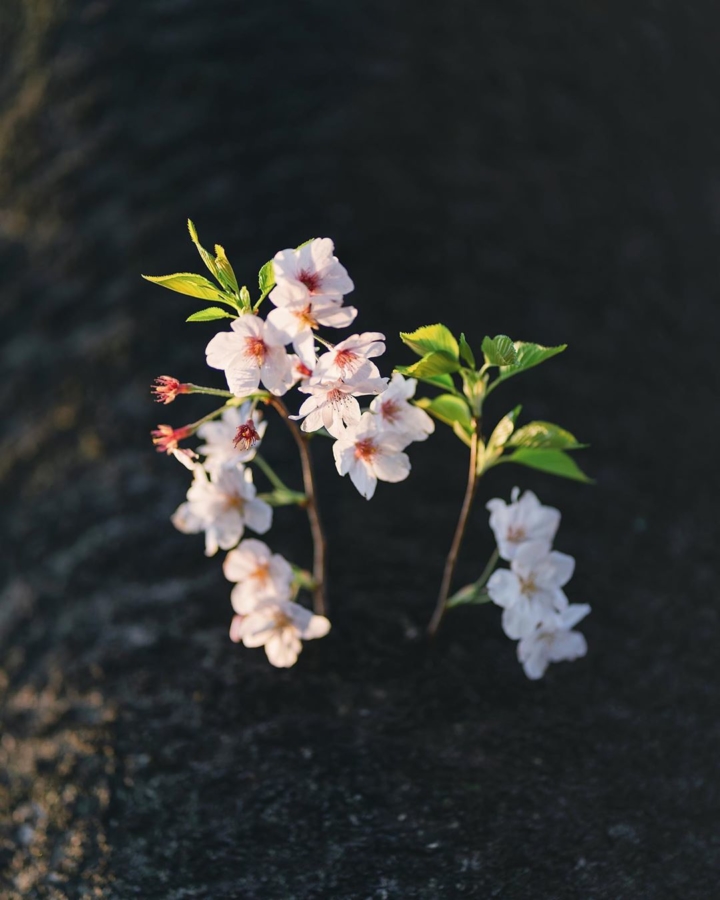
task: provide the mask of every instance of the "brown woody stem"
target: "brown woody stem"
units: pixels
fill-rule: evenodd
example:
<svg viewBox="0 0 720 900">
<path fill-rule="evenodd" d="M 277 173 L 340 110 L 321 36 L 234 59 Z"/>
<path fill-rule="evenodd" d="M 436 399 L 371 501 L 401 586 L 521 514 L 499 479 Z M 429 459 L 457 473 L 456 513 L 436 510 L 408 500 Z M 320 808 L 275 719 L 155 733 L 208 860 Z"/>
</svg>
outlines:
<svg viewBox="0 0 720 900">
<path fill-rule="evenodd" d="M 457 560 L 466 529 L 478 482 L 477 463 L 479 436 L 478 422 L 474 422 L 476 428 L 473 432 L 471 441 L 468 480 L 464 499 L 453 540 L 447 557 L 436 607 L 428 627 L 429 636 L 434 636 L 438 629 L 447 608 L 447 603 Z"/>
<path fill-rule="evenodd" d="M 316 614 L 325 616 L 327 612 L 326 589 L 326 552 L 327 544 L 317 504 L 315 476 L 307 438 L 295 422 L 290 418 L 287 407 L 278 397 L 270 396 L 267 400 L 285 421 L 292 434 L 298 448 L 301 460 L 304 490 L 307 499 L 305 504 L 313 542 L 313 578 L 315 586 L 313 590 L 313 607 Z"/>
</svg>

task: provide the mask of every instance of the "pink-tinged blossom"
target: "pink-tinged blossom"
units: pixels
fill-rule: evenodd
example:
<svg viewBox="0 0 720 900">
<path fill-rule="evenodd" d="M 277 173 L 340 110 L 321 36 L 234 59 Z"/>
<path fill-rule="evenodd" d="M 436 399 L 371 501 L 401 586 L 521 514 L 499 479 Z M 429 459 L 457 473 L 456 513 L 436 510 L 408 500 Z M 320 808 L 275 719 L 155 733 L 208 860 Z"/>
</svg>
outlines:
<svg viewBox="0 0 720 900">
<path fill-rule="evenodd" d="M 197 448 L 199 453 L 205 456 L 205 467 L 212 477 L 216 476 L 225 464 L 241 464 L 251 461 L 258 450 L 267 425 L 260 411 L 252 411 L 252 402 L 248 401 L 239 407 L 228 407 L 218 420 L 205 423 L 198 428 L 197 435 L 206 442 Z M 246 425 L 249 420 L 256 430 L 258 438 L 252 445 L 245 448 L 234 445 L 239 429 Z"/>
<path fill-rule="evenodd" d="M 196 464 L 193 482 L 187 494 L 187 501 L 178 508 L 171 519 L 177 529 L 185 533 L 205 532 L 206 556 L 212 556 L 220 549 L 228 550 L 236 545 L 242 536 L 246 526 L 259 534 L 263 534 L 269 530 L 272 522 L 272 508 L 265 502 L 257 498 L 251 472 L 233 464 L 221 468 L 214 480 L 210 480 L 202 466 Z"/>
<path fill-rule="evenodd" d="M 402 451 L 409 441 L 402 436 L 385 431 L 380 427 L 377 417 L 367 411 L 361 417 L 357 424 L 348 427 L 334 445 L 333 450 L 337 470 L 341 476 L 349 474 L 352 482 L 363 497 L 370 499 L 374 494 L 378 480 L 394 483 L 401 481 L 408 477 L 411 468 L 408 456 Z"/>
<path fill-rule="evenodd" d="M 285 337 L 286 343 L 292 342 L 294 350 L 305 363 L 313 365 L 315 360 L 315 344 L 314 333 L 321 326 L 336 328 L 346 328 L 352 323 L 358 312 L 354 307 L 342 307 L 330 300 L 316 301 L 290 301 L 280 294 L 274 301 L 279 306 L 268 314 L 267 321 L 277 328 Z"/>
<path fill-rule="evenodd" d="M 211 367 L 224 370 L 230 391 L 237 396 L 244 397 L 258 390 L 261 381 L 269 392 L 278 396 L 285 394 L 292 382 L 291 364 L 285 348 L 286 337 L 271 324 L 252 314 L 245 314 L 231 322 L 232 331 L 216 333 L 207 346 L 206 351 L 207 364 Z"/>
<path fill-rule="evenodd" d="M 176 429 L 169 425 L 163 424 L 159 424 L 151 433 L 153 443 L 156 445 L 158 452 L 164 452 L 171 455 L 178 447 L 180 441 L 192 436 L 194 429 L 190 426 L 186 426 Z"/>
<path fill-rule="evenodd" d="M 563 612 L 568 607 L 568 600 L 562 589 L 572 576 L 575 564 L 573 557 L 556 551 L 550 551 L 547 542 L 542 540 L 523 543 L 517 550 L 509 569 L 497 569 L 488 580 L 487 590 L 492 601 L 503 608 L 502 625 L 507 636 L 513 639 L 520 639 L 532 633 L 543 620 L 555 612 Z"/>
<path fill-rule="evenodd" d="M 305 608 L 291 601 L 270 601 L 262 604 L 251 613 L 234 616 L 230 629 L 230 638 L 235 642 L 241 642 L 248 648 L 264 646 L 269 663 L 277 667 L 290 667 L 296 662 L 299 654 L 302 650 L 302 641 L 326 636 L 331 627 L 328 619 L 323 616 L 315 615 Z"/>
<path fill-rule="evenodd" d="M 405 379 L 400 373 L 395 373 L 387 389 L 370 403 L 370 410 L 378 419 L 383 430 L 403 436 L 410 442 L 425 440 L 436 429 L 433 420 L 426 412 L 408 402 L 410 398 L 414 396 L 417 383 L 415 379 Z"/>
<path fill-rule="evenodd" d="M 170 376 L 159 376 L 154 381 L 154 385 L 150 387 L 155 400 L 166 405 L 174 401 L 178 395 L 190 393 L 190 385 L 181 383 L 176 379 Z"/>
<path fill-rule="evenodd" d="M 511 493 L 511 504 L 506 504 L 504 500 L 496 498 L 489 501 L 485 506 L 491 513 L 489 523 L 495 535 L 500 557 L 510 562 L 514 558 L 520 546 L 527 541 L 545 541 L 549 549 L 553 541 L 561 520 L 561 514 L 557 509 L 542 505 L 533 491 L 525 491 L 520 498 L 517 486 Z"/>
<path fill-rule="evenodd" d="M 277 253 L 273 259 L 273 267 L 276 284 L 269 296 L 271 301 L 277 306 L 281 306 L 288 302 L 317 302 L 328 301 L 340 304 L 344 296 L 353 290 L 354 286 L 347 272 L 334 255 L 334 244 L 330 238 L 317 238 L 297 249 L 286 249 Z"/>
<path fill-rule="evenodd" d="M 254 539 L 245 539 L 228 554 L 223 565 L 223 570 L 227 579 L 235 583 L 231 596 L 232 605 L 236 613 L 242 615 L 251 613 L 262 603 L 270 601 L 283 601 L 290 600 L 292 595 L 293 571 L 289 563 L 279 554 L 273 554 L 270 549 L 264 542 Z"/>
<path fill-rule="evenodd" d="M 320 356 L 315 372 L 317 377 L 324 378 L 341 378 L 348 380 L 361 370 L 366 373 L 364 377 L 378 378 L 380 374 L 376 366 L 369 362 L 370 359 L 381 355 L 385 352 L 384 335 L 376 332 L 369 332 L 353 335 L 334 346 L 332 350 Z"/>
<path fill-rule="evenodd" d="M 298 389 L 302 392 L 312 394 L 303 403 L 295 419 L 304 419 L 301 426 L 302 430 L 308 432 L 316 431 L 324 427 L 333 436 L 338 438 L 344 433 L 344 426 L 356 424 L 360 420 L 361 412 L 356 396 L 376 394 L 382 392 L 387 384 L 387 378 L 367 377 L 368 369 L 362 368 L 350 379 L 325 379 L 316 375 Z"/>
<path fill-rule="evenodd" d="M 572 628 L 590 612 L 591 608 L 586 604 L 571 604 L 564 611 L 547 616 L 538 627 L 520 640 L 517 647 L 518 660 L 522 664 L 527 677 L 534 680 L 540 679 L 551 662 L 570 661 L 586 656 L 587 646 L 584 636 Z"/>
</svg>

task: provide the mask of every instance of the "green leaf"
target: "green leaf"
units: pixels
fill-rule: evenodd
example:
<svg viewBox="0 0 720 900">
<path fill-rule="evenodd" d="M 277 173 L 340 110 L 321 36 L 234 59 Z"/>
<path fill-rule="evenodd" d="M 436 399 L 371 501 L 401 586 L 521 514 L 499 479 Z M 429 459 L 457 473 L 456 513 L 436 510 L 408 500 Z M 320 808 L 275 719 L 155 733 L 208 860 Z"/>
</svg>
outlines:
<svg viewBox="0 0 720 900">
<path fill-rule="evenodd" d="M 258 304 L 262 302 L 275 285 L 275 279 L 273 261 L 269 260 L 260 268 L 258 279 L 261 296 Z"/>
<path fill-rule="evenodd" d="M 497 450 L 502 450 L 508 440 L 514 431 L 516 421 L 522 408 L 519 404 L 500 420 L 493 431 L 488 442 L 488 449 Z"/>
<path fill-rule="evenodd" d="M 456 361 L 458 360 L 459 349 L 457 341 L 446 326 L 439 324 L 424 326 L 411 333 L 399 333 L 404 343 L 420 356 L 424 356 L 433 352 L 439 352 L 443 353 Z M 452 370 L 457 371 L 457 367 Z"/>
<path fill-rule="evenodd" d="M 395 370 L 404 375 L 412 377 L 425 379 L 432 377 L 449 374 L 458 371 L 460 367 L 458 361 L 442 351 L 435 351 L 429 353 L 417 362 L 409 366 L 397 366 Z"/>
<path fill-rule="evenodd" d="M 485 337 L 482 344 L 482 349 L 485 359 L 486 365 L 491 366 L 505 366 L 515 364 L 517 360 L 517 355 L 515 347 L 511 339 L 505 335 L 499 335 L 494 338 Z"/>
<path fill-rule="evenodd" d="M 567 348 L 566 344 L 548 347 L 528 342 L 515 342 L 515 347 L 517 359 L 515 364 L 501 367 L 497 379 L 488 387 L 488 393 L 501 383 L 511 377 L 533 367 L 562 352 Z"/>
<path fill-rule="evenodd" d="M 477 605 L 489 602 L 491 599 L 485 587 L 479 587 L 474 583 L 462 588 L 451 597 L 449 599 L 447 603 L 447 608 L 451 608 L 457 606 L 465 604 L 472 604 Z"/>
<path fill-rule="evenodd" d="M 176 273 L 171 275 L 161 276 L 142 276 L 144 279 L 179 293 L 206 300 L 225 303 L 232 306 L 234 305 L 226 295 L 222 293 L 220 289 L 212 284 L 209 280 L 202 276 L 190 273 Z"/>
<path fill-rule="evenodd" d="M 469 447 L 471 446 L 472 442 L 471 436 L 465 429 L 459 421 L 455 421 L 452 425 L 453 431 L 459 439 Z M 480 443 L 479 446 L 478 453 L 480 454 L 484 449 Z"/>
<path fill-rule="evenodd" d="M 517 430 L 507 442 L 507 446 L 546 449 L 574 450 L 587 446 L 578 443 L 575 437 L 568 431 L 551 423 L 540 421 L 533 421 Z"/>
<path fill-rule="evenodd" d="M 252 303 L 251 299 L 250 294 L 247 287 L 243 285 L 239 292 L 240 302 L 242 308 L 248 310 L 250 309 Z"/>
<path fill-rule="evenodd" d="M 219 245 L 215 245 L 217 276 L 220 283 L 227 290 L 233 293 L 238 293 L 238 283 L 233 269 L 226 255 L 223 247 Z"/>
<path fill-rule="evenodd" d="M 299 245 L 294 249 L 298 250 L 312 243 L 317 238 L 310 238 Z"/>
<path fill-rule="evenodd" d="M 546 449 L 519 448 L 510 455 L 502 458 L 500 462 L 511 462 L 520 464 L 558 476 L 591 484 L 592 480 L 585 475 L 572 458 L 561 450 Z"/>
<path fill-rule="evenodd" d="M 464 333 L 461 333 L 459 341 L 459 351 L 462 358 L 472 369 L 476 369 L 476 364 L 475 357 L 472 350 L 466 340 Z"/>
<path fill-rule="evenodd" d="M 426 376 L 419 379 L 425 383 L 447 390 L 454 390 L 455 386 L 452 377 L 448 374 L 441 374 L 443 375 L 431 376 Z"/>
<path fill-rule="evenodd" d="M 222 284 L 222 281 L 220 277 L 217 262 L 211 254 L 203 248 L 199 241 L 197 231 L 192 220 L 188 219 L 187 225 L 190 236 L 203 261 L 213 276 Z"/>
<path fill-rule="evenodd" d="M 186 322 L 204 322 L 211 321 L 222 318 L 237 318 L 219 307 L 209 307 L 193 314 L 186 319 Z"/>
<path fill-rule="evenodd" d="M 434 398 L 421 398 L 416 401 L 416 405 L 444 423 L 451 426 L 458 423 L 463 430 L 471 435 L 473 429 L 471 412 L 466 401 L 462 398 L 452 394 L 442 394 Z"/>
</svg>

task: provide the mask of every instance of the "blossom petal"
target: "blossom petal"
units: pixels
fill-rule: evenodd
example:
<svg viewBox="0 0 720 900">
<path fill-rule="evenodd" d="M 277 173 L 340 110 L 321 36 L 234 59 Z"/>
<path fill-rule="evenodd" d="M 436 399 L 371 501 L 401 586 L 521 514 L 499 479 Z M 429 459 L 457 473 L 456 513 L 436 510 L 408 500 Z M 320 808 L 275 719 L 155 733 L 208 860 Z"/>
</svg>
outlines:
<svg viewBox="0 0 720 900">
<path fill-rule="evenodd" d="M 497 569 L 491 576 L 487 583 L 487 591 L 492 601 L 497 605 L 506 608 L 516 603 L 521 596 L 521 588 L 519 580 L 516 574 L 508 569 Z"/>
<path fill-rule="evenodd" d="M 350 468 L 349 473 L 352 482 L 362 496 L 366 499 L 371 499 L 374 495 L 377 483 L 377 479 L 375 475 L 362 460 L 357 460 L 355 465 Z"/>
<path fill-rule="evenodd" d="M 586 655 L 587 651 L 587 644 L 585 638 L 580 632 L 572 631 L 561 631 L 556 634 L 549 647 L 549 659 L 553 662 L 566 661 L 571 661 Z"/>
<path fill-rule="evenodd" d="M 287 668 L 294 665 L 302 648 L 301 642 L 292 628 L 283 628 L 272 635 L 265 644 L 265 651 L 268 659 L 274 667 Z"/>
<path fill-rule="evenodd" d="M 253 499 L 245 502 L 243 510 L 243 514 L 246 525 L 258 534 L 265 534 L 270 528 L 272 524 L 273 512 L 272 507 L 263 500 Z"/>
<path fill-rule="evenodd" d="M 411 465 L 407 454 L 401 452 L 392 454 L 378 453 L 373 460 L 373 468 L 378 479 L 387 482 L 396 483 L 406 479 L 410 473 Z"/>
</svg>

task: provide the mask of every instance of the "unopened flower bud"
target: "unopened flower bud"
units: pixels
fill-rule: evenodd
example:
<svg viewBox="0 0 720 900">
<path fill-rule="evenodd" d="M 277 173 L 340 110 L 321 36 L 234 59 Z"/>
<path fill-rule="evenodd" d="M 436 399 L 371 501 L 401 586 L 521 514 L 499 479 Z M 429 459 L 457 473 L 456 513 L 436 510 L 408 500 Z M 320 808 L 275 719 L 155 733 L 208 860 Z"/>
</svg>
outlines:
<svg viewBox="0 0 720 900">
<path fill-rule="evenodd" d="M 151 388 L 155 400 L 160 403 L 167 404 L 171 403 L 179 394 L 190 393 L 190 385 L 182 383 L 170 376 L 160 376 L 155 379 L 155 383 Z"/>
<path fill-rule="evenodd" d="M 156 429 L 151 432 L 153 442 L 157 447 L 158 452 L 165 452 L 169 454 L 176 450 L 180 441 L 190 436 L 193 432 L 189 426 L 182 427 L 178 429 L 174 429 L 169 425 L 159 425 Z"/>
<path fill-rule="evenodd" d="M 250 449 L 259 441 L 260 436 L 252 419 L 248 419 L 246 422 L 238 427 L 233 443 L 234 448 L 245 451 Z"/>
</svg>

